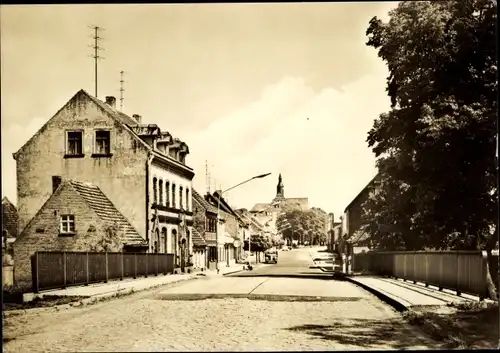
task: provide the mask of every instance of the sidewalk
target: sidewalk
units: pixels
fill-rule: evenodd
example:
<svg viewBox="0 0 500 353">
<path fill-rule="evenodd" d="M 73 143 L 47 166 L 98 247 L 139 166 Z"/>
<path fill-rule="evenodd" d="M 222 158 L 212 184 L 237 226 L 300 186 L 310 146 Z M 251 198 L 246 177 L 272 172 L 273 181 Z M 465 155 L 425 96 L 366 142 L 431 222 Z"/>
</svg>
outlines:
<svg viewBox="0 0 500 353">
<path fill-rule="evenodd" d="M 144 290 L 168 284 L 200 277 L 196 274 L 172 274 L 170 275 L 163 275 L 139 278 L 128 278 L 121 281 L 111 281 L 107 283 L 98 283 L 85 286 L 79 286 L 69 287 L 65 289 L 58 289 L 42 291 L 37 294 L 33 293 L 25 293 L 23 296 L 23 301 L 30 301 L 37 297 L 50 296 L 74 296 L 90 298 L 102 298 L 109 297 L 121 294 L 125 294 Z"/>
<path fill-rule="evenodd" d="M 468 295 L 457 296 L 451 292 L 433 289 L 420 284 L 413 284 L 413 282 L 404 282 L 403 280 L 386 278 L 371 276 L 352 276 L 345 279 L 360 286 L 396 308 L 397 310 L 404 311 L 415 306 L 445 306 L 451 303 L 461 303 L 465 302 L 478 301 L 478 298 Z"/>
</svg>

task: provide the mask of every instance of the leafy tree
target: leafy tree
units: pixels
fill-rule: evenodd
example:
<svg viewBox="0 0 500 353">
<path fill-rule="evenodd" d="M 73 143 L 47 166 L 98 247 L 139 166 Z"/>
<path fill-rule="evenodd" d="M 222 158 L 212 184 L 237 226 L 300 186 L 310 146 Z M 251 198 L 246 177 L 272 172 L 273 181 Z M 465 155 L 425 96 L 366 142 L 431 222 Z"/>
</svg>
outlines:
<svg viewBox="0 0 500 353">
<path fill-rule="evenodd" d="M 496 0 L 464 0 L 462 1 L 402 2 L 390 14 L 390 22 L 384 23 L 375 17 L 371 20 L 367 31 L 368 45 L 378 50 L 378 54 L 388 65 L 387 92 L 391 99 L 391 110 L 380 115 L 369 132 L 367 141 L 378 159 L 377 163 L 382 181 L 380 192 L 365 203 L 364 230 L 369 231 L 376 246 L 387 249 L 402 247 L 409 250 L 428 248 L 443 249 L 485 249 L 491 262 L 491 250 L 497 245 L 497 196 L 495 160 L 497 93 L 496 36 Z M 488 279 L 490 296 L 496 297 L 495 289 L 490 275 Z"/>
<path fill-rule="evenodd" d="M 251 243 L 250 246 L 250 250 L 254 252 L 263 252 L 273 247 L 273 242 L 269 236 L 257 234 L 253 234 L 250 238 Z M 248 240 L 244 240 L 243 249 L 248 252 L 249 248 Z"/>
<path fill-rule="evenodd" d="M 293 240 L 298 240 L 302 245 L 305 241 L 314 244 L 318 244 L 326 242 L 326 231 L 327 213 L 318 208 L 312 208 L 312 209 L 305 211 L 294 209 L 283 212 L 277 219 L 278 228 L 282 231 L 284 239 Z"/>
</svg>

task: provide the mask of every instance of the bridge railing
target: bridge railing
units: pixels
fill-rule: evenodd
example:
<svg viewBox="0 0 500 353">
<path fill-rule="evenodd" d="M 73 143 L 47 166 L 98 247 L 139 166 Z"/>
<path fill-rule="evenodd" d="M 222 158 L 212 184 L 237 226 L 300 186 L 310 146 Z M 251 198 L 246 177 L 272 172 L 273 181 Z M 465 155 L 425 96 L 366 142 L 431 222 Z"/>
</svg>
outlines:
<svg viewBox="0 0 500 353">
<path fill-rule="evenodd" d="M 353 263 L 353 268 L 355 272 L 367 271 L 376 275 L 393 277 L 415 282 L 419 282 L 436 286 L 440 289 L 447 289 L 456 291 L 458 295 L 465 293 L 475 295 L 485 299 L 488 295 L 486 279 L 487 273 L 487 256 L 485 251 L 423 251 L 407 252 L 397 251 L 395 252 L 371 252 L 354 254 Z"/>
</svg>

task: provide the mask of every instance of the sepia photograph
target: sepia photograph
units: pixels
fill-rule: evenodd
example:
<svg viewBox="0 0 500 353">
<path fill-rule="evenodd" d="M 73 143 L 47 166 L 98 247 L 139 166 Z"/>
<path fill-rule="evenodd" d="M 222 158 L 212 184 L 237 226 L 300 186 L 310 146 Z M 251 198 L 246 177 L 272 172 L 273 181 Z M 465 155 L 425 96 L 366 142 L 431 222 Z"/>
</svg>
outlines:
<svg viewBox="0 0 500 353">
<path fill-rule="evenodd" d="M 497 0 L 437 1 L 90 4 L 0 4 L 0 86 L 2 218 L 2 344 L 4 353 L 44 352 L 297 351 L 499 349 L 499 217 Z"/>
</svg>

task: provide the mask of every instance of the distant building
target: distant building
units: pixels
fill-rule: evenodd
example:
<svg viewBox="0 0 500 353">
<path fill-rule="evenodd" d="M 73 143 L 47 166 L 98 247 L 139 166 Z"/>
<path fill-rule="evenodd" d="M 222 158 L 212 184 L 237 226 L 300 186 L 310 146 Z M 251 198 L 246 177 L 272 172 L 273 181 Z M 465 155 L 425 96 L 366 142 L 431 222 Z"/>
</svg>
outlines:
<svg viewBox="0 0 500 353">
<path fill-rule="evenodd" d="M 18 215 L 16 207 L 6 196 L 2 200 L 2 249 L 7 252 L 11 252 L 11 247 L 13 243 L 17 237 L 18 233 Z"/>
<path fill-rule="evenodd" d="M 254 205 L 254 206 L 250 211 L 255 218 L 262 224 L 272 229 L 275 234 L 279 232 L 276 228 L 276 222 L 279 215 L 286 210 L 296 209 L 305 211 L 309 209 L 309 205 L 308 198 L 285 198 L 284 191 L 284 186 L 281 174 L 279 174 L 278 182 L 276 190 L 276 195 L 270 203 L 259 203 Z"/>
<path fill-rule="evenodd" d="M 175 254 L 176 267 L 190 263 L 192 252 L 192 212 L 191 197 L 193 170 L 186 165 L 186 157 L 189 153 L 188 145 L 154 124 L 143 124 L 140 115 L 129 116 L 116 109 L 116 98 L 108 96 L 105 103 L 81 89 L 34 135 L 13 155 L 17 166 L 17 186 L 19 221 L 18 231 L 22 232 L 52 194 L 51 177 L 58 176 L 67 179 L 91 183 L 99 188 L 124 216 L 147 244 L 147 252 L 163 252 Z"/>
<path fill-rule="evenodd" d="M 87 252 L 117 251 L 132 252 L 146 252 L 148 244 L 134 227 L 105 195 L 98 186 L 73 180 L 65 180 L 59 177 L 52 178 L 53 186 L 53 193 L 25 228 L 14 244 L 15 268 L 15 283 L 26 283 L 31 282 L 31 265 L 30 256 L 37 251 L 64 251 Z"/>
<path fill-rule="evenodd" d="M 349 204 L 345 209 L 341 219 L 341 233 L 338 242 L 340 250 L 347 256 L 351 256 L 356 253 L 370 250 L 370 239 L 368 234 L 361 231 L 361 224 L 363 212 L 362 204 L 367 201 L 372 194 L 378 192 L 380 185 L 380 174 L 378 173 L 359 193 Z"/>
</svg>

